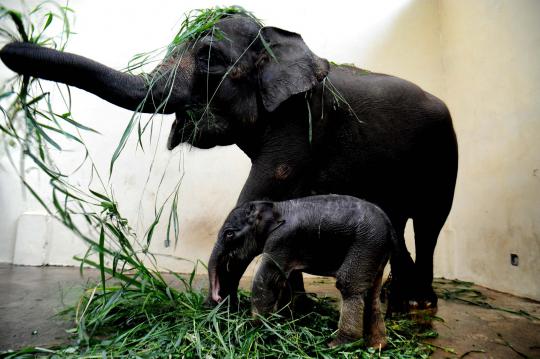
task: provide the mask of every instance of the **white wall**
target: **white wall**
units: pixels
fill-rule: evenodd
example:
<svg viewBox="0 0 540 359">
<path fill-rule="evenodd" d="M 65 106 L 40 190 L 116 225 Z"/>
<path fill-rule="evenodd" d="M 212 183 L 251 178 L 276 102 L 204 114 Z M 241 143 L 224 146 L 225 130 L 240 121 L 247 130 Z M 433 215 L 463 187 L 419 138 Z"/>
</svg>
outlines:
<svg viewBox="0 0 540 359">
<path fill-rule="evenodd" d="M 503 291 L 534 298 L 540 299 L 540 177 L 540 1 L 452 1 L 442 1 L 440 9 L 443 51 L 442 56 L 447 90 L 445 99 L 452 112 L 460 146 L 459 179 L 452 214 L 447 226 L 452 234 L 446 251 L 438 255 L 453 258 L 452 272 L 454 276 Z M 519 266 L 511 266 L 510 253 L 519 255 Z"/>
<path fill-rule="evenodd" d="M 332 61 L 351 63 L 371 70 L 397 75 L 412 81 L 447 101 L 454 118 L 460 144 L 461 163 L 454 210 L 441 235 L 436 254 L 436 274 L 474 280 L 494 288 L 540 299 L 540 284 L 531 285 L 531 278 L 540 273 L 533 263 L 540 253 L 538 246 L 538 186 L 536 175 L 538 146 L 533 139 L 538 130 L 538 68 L 538 20 L 537 2 L 477 1 L 473 5 L 465 1 L 400 0 L 396 1 L 334 1 L 330 3 L 278 1 L 265 2 L 243 0 L 234 2 L 253 12 L 267 24 L 298 32 L 315 53 Z M 156 120 L 156 129 L 163 125 L 158 143 L 144 153 L 131 141 L 117 164 L 112 181 L 121 210 L 140 231 L 153 217 L 154 202 L 172 189 L 179 178 L 183 176 L 180 198 L 180 237 L 177 250 L 163 246 L 165 223 L 159 227 L 152 246 L 153 252 L 195 260 L 207 260 L 218 230 L 228 211 L 233 207 L 249 169 L 249 159 L 235 146 L 205 150 L 181 148 L 169 153 L 165 148 L 165 139 L 173 117 L 165 116 Z M 95 0 L 69 3 L 77 13 L 74 36 L 66 50 L 86 56 L 116 68 L 123 68 L 133 54 L 156 48 L 169 43 L 184 14 L 188 9 L 230 4 L 224 1 L 111 1 Z M 84 135 L 102 174 L 106 174 L 109 160 L 131 114 L 82 91 L 73 89 L 74 118 L 98 129 L 103 135 Z M 17 248 L 15 244 L 17 219 L 24 213 L 44 212 L 33 201 L 21 199 L 17 178 L 3 174 L 0 178 L 0 226 L 5 229 L 0 242 L 0 261 L 11 262 Z M 57 255 L 41 257 L 46 263 L 67 264 L 72 251 L 84 252 L 84 246 L 78 244 L 67 234 L 53 228 L 46 231 L 55 240 L 35 238 L 36 243 L 47 243 L 47 251 Z M 160 263 L 164 268 L 188 272 L 193 264 L 161 256 Z M 69 167 L 81 153 L 66 153 L 58 161 Z M 519 253 L 521 260 L 520 267 L 509 267 L 509 251 Z M 84 185 L 88 179 L 88 173 L 80 173 L 73 179 Z M 154 151 L 155 157 L 152 173 L 143 193 Z M 156 193 L 159 181 L 166 169 L 166 176 L 160 192 Z M 0 64 L 0 76 L 10 76 L 9 71 Z M 504 85 L 494 90 L 494 85 L 501 81 Z M 408 244 L 412 242 L 409 229 Z"/>
</svg>

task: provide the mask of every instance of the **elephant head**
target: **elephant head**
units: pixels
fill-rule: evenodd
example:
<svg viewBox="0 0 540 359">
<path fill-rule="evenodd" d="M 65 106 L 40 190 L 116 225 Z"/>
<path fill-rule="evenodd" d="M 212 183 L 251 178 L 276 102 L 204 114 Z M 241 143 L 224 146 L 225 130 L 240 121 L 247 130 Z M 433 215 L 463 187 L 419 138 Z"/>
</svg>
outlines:
<svg viewBox="0 0 540 359">
<path fill-rule="evenodd" d="M 219 233 L 208 265 L 210 288 L 207 303 L 217 303 L 229 296 L 231 303 L 236 303 L 236 290 L 238 283 L 246 268 L 255 257 L 262 252 L 265 243 L 270 233 L 279 227 L 283 222 L 275 211 L 272 202 L 248 202 L 234 209 L 228 216 Z"/>
<path fill-rule="evenodd" d="M 16 42 L 8 44 L 0 51 L 0 57 L 6 65 L 17 73 L 68 84 L 90 92 L 118 106 L 135 111 L 151 113 L 175 113 L 176 117 L 169 136 L 168 148 L 172 149 L 181 143 L 186 142 L 200 148 L 209 148 L 218 145 L 228 145 L 241 142 L 260 126 L 265 113 L 271 112 L 291 96 L 308 90 L 320 82 L 328 74 L 329 63 L 312 53 L 298 34 L 271 27 L 264 27 L 248 13 L 224 13 L 210 28 L 170 48 L 163 61 L 150 74 L 136 75 L 120 72 L 83 57 L 37 46 L 29 43 Z"/>
</svg>

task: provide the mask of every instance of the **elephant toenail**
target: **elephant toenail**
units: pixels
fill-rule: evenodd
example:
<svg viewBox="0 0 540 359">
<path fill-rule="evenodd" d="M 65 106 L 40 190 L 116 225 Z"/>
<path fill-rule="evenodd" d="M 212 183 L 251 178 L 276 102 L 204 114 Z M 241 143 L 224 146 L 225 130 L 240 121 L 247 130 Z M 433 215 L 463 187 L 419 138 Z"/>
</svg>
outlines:
<svg viewBox="0 0 540 359">
<path fill-rule="evenodd" d="M 413 300 L 410 300 L 409 303 L 409 307 L 413 309 L 417 309 L 419 305 L 417 301 Z"/>
</svg>

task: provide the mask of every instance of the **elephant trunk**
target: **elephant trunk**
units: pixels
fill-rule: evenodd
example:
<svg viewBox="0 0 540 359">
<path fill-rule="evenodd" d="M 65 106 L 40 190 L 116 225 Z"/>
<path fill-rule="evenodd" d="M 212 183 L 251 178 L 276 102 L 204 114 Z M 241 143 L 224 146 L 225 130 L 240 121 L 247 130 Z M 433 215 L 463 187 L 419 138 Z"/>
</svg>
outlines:
<svg viewBox="0 0 540 359">
<path fill-rule="evenodd" d="M 180 100 L 178 93 L 178 87 L 173 83 L 166 85 L 167 81 L 163 79 L 158 79 L 150 86 L 143 76 L 127 74 L 113 69 L 84 57 L 39 46 L 34 44 L 22 42 L 14 42 L 6 45 L 0 51 L 0 59 L 12 70 L 21 74 L 71 85 L 92 93 L 115 105 L 131 110 L 150 113 L 158 112 L 163 113 L 173 113 L 178 107 Z M 166 106 L 162 105 L 166 100 Z"/>
<path fill-rule="evenodd" d="M 220 295 L 220 285 L 219 278 L 217 273 L 218 267 L 217 255 L 214 250 L 208 264 L 209 286 L 209 291 L 207 299 L 207 303 L 219 303 L 222 299 Z"/>
<path fill-rule="evenodd" d="M 208 264 L 209 284 L 209 292 L 206 301 L 208 305 L 215 305 L 228 297 L 230 303 L 235 307 L 238 303 L 237 291 L 239 286 L 240 279 L 251 261 L 240 259 L 229 253 L 225 253 L 224 248 L 218 242 L 213 250 Z"/>
</svg>

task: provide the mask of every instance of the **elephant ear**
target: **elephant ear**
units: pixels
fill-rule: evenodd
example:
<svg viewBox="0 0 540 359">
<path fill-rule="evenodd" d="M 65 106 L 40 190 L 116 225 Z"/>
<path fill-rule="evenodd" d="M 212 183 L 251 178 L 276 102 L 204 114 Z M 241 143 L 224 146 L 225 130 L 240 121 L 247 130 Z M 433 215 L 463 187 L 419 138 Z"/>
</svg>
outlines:
<svg viewBox="0 0 540 359">
<path fill-rule="evenodd" d="M 283 102 L 293 95 L 309 90 L 323 80 L 329 71 L 329 64 L 327 60 L 318 57 L 309 49 L 299 34 L 273 27 L 263 27 L 260 33 L 264 47 L 259 62 L 259 84 L 263 103 L 267 111 L 272 112 Z"/>
<path fill-rule="evenodd" d="M 260 220 L 269 219 L 271 215 L 272 217 L 274 205 L 273 202 L 267 201 L 255 201 L 250 203 L 249 210 L 247 217 L 254 223 L 259 224 Z"/>
<path fill-rule="evenodd" d="M 267 235 L 281 225 L 283 223 L 279 223 L 274 212 L 274 203 L 267 201 L 258 201 L 254 202 L 250 205 L 250 211 L 248 215 L 256 229 L 259 234 L 263 234 L 263 233 Z"/>
</svg>

